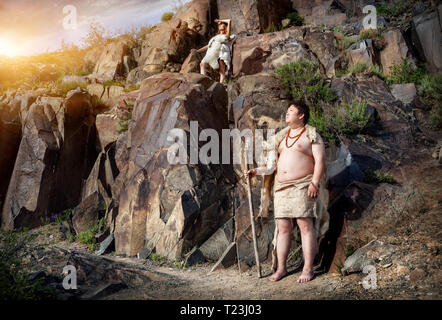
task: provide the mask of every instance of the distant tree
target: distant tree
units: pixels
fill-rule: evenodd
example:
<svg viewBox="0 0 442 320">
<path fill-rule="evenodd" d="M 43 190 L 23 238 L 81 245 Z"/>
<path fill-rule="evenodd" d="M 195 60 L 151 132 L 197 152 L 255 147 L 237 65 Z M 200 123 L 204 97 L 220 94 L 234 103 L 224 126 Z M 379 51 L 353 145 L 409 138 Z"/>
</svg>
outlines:
<svg viewBox="0 0 442 320">
<path fill-rule="evenodd" d="M 63 38 L 61 41 L 60 51 L 63 52 L 78 52 L 79 50 L 78 46 L 72 43 L 67 43 Z"/>
<path fill-rule="evenodd" d="M 89 28 L 88 32 L 86 36 L 82 38 L 82 42 L 84 47 L 86 48 L 96 46 L 100 46 L 106 44 L 112 36 L 109 32 L 106 31 L 104 27 L 100 22 L 96 21 L 92 21 L 89 26 Z"/>
<path fill-rule="evenodd" d="M 185 2 L 184 0 L 175 0 L 171 6 L 172 13 L 173 12 L 175 13 L 184 6 Z"/>
<path fill-rule="evenodd" d="M 167 12 L 163 14 L 161 19 L 162 21 L 163 22 L 171 20 L 174 14 L 173 12 Z"/>
</svg>

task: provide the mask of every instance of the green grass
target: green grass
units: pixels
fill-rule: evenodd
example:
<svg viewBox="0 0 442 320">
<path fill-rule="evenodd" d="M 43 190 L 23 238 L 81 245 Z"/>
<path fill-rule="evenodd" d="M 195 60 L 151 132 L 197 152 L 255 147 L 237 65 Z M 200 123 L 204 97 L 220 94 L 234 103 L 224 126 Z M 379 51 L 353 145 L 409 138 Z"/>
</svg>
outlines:
<svg viewBox="0 0 442 320">
<path fill-rule="evenodd" d="M 63 82 L 59 81 L 57 84 L 57 90 L 60 94 L 65 95 L 70 91 L 73 90 L 77 89 L 78 87 L 84 89 L 87 87 L 87 84 L 82 82 L 71 81 L 67 81 Z"/>
<path fill-rule="evenodd" d="M 354 248 L 350 245 L 346 245 L 345 248 L 344 253 L 346 258 L 350 257 L 356 250 L 355 248 Z"/>
<path fill-rule="evenodd" d="M 349 73 L 354 74 L 363 74 L 366 72 L 367 68 L 367 67 L 366 63 L 358 62 L 354 64 L 349 66 L 348 71 Z"/>
<path fill-rule="evenodd" d="M 100 218 L 102 219 L 99 219 L 96 225 L 89 229 L 80 233 L 76 236 L 76 238 L 79 242 L 84 244 L 87 245 L 88 249 L 92 251 L 94 251 L 98 248 L 99 244 L 96 243 L 95 236 L 99 231 L 104 224 L 105 222 L 104 218 Z"/>
<path fill-rule="evenodd" d="M 70 215 L 74 208 L 70 208 L 62 211 L 62 212 L 51 216 L 52 222 L 53 220 L 56 224 L 60 224 L 64 221 L 66 221 L 68 220 Z"/>
<path fill-rule="evenodd" d="M 123 117 L 120 121 L 120 129 L 118 130 L 118 134 L 120 134 L 127 131 L 128 129 L 129 121 L 131 120 L 132 116 L 132 111 L 130 111 L 128 116 Z"/>
<path fill-rule="evenodd" d="M 276 32 L 281 30 L 281 27 L 279 25 L 275 25 L 272 20 L 270 25 L 267 28 L 263 29 L 263 33 L 269 33 Z"/>
<path fill-rule="evenodd" d="M 130 92 L 134 91 L 139 90 L 140 86 L 141 85 L 131 85 L 133 86 L 125 87 L 124 90 L 126 92 Z"/>
<path fill-rule="evenodd" d="M 157 262 L 162 263 L 167 261 L 168 260 L 164 257 L 156 253 L 151 253 L 149 257 L 149 259 L 155 262 Z"/>
<path fill-rule="evenodd" d="M 101 83 L 104 86 L 120 86 L 124 87 L 125 85 L 125 80 L 123 79 L 114 79 L 112 80 L 106 80 Z"/>
<path fill-rule="evenodd" d="M 24 230 L 18 230 L 6 231 L 0 229 L 0 296 L 2 300 L 34 300 L 51 299 L 51 292 L 47 289 L 43 288 L 43 278 L 34 281 L 30 281 L 27 270 L 27 264 L 23 262 L 22 256 L 24 251 L 26 251 L 26 245 L 32 241 L 36 235 L 29 234 Z"/>
<path fill-rule="evenodd" d="M 344 266 L 344 262 L 343 264 L 342 260 L 340 260 L 336 263 L 335 264 L 336 268 L 340 276 L 344 276 L 343 272 L 342 271 L 342 270 Z"/>
<path fill-rule="evenodd" d="M 372 65 L 367 69 L 367 73 L 371 75 L 375 75 L 379 77 L 380 79 L 385 80 L 386 77 L 382 70 L 382 69 L 379 65 L 375 64 L 373 65 Z"/>
<path fill-rule="evenodd" d="M 373 184 L 384 183 L 389 183 L 391 184 L 396 182 L 391 174 L 384 174 L 377 170 L 374 171 L 370 169 L 366 169 L 365 172 L 364 182 L 367 183 Z"/>
</svg>

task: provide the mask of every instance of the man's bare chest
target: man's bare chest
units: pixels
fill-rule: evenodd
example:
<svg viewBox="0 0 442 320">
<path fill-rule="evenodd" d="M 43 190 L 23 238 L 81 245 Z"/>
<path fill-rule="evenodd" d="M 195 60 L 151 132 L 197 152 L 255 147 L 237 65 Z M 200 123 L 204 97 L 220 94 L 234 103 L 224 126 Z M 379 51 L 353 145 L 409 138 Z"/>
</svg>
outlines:
<svg viewBox="0 0 442 320">
<path fill-rule="evenodd" d="M 313 156 L 312 151 L 312 145 L 310 141 L 305 136 L 301 136 L 299 140 L 295 142 L 295 139 L 286 139 L 286 137 L 281 141 L 278 147 L 278 151 L 279 157 L 286 155 L 295 156 L 304 156 L 311 157 Z"/>
</svg>

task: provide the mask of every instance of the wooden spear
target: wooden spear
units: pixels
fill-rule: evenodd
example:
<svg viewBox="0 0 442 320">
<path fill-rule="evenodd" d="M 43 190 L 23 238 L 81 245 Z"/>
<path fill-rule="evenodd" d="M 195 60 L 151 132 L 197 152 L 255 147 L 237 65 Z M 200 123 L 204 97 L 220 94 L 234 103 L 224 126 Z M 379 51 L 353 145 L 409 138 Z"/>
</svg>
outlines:
<svg viewBox="0 0 442 320">
<path fill-rule="evenodd" d="M 250 177 L 251 176 L 247 175 L 246 184 L 247 182 L 247 189 L 249 205 L 250 216 L 250 220 L 252 229 L 252 233 L 254 246 L 254 250 L 256 261 L 257 268 L 258 272 L 258 278 L 262 277 L 257 244 L 257 240 L 255 228 L 254 217 L 254 212 L 252 200 L 251 185 Z M 247 158 L 248 151 L 248 147 L 247 142 L 245 143 L 244 156 L 246 170 L 248 170 L 248 156 Z"/>
</svg>

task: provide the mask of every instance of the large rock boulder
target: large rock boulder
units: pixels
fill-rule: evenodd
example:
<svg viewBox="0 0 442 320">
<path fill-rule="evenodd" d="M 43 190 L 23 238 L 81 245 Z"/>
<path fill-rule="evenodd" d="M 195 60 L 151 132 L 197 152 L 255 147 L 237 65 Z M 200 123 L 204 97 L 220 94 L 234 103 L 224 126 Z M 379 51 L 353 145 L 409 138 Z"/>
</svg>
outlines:
<svg viewBox="0 0 442 320">
<path fill-rule="evenodd" d="M 321 64 L 320 65 L 323 72 L 327 77 L 331 77 L 335 75 L 335 66 L 339 59 L 339 53 L 336 47 L 335 43 L 335 39 L 334 32 L 330 31 L 323 31 L 316 28 L 309 28 L 304 37 L 304 41 L 308 46 L 309 48 L 318 58 Z"/>
<path fill-rule="evenodd" d="M 358 41 L 358 42 L 350 46 L 347 50 L 347 56 L 350 64 L 364 63 L 368 67 L 373 66 L 375 59 L 375 53 L 373 45 L 373 40 L 369 39 Z"/>
<path fill-rule="evenodd" d="M 132 110 L 135 102 L 140 92 L 136 90 L 125 94 L 119 98 L 118 102 L 112 108 L 96 115 L 96 125 L 99 147 L 103 150 L 110 144 L 116 141 L 121 133 L 127 130 L 127 125 L 132 115 Z"/>
<path fill-rule="evenodd" d="M 311 2 L 300 1 L 294 3 L 295 6 L 299 6 L 299 11 L 301 11 L 305 17 L 304 18 L 305 23 L 317 26 L 325 25 L 331 27 L 331 26 L 342 25 L 347 18 L 347 14 L 339 10 L 342 8 L 335 8 L 332 4 L 334 5 L 334 1 L 329 0 L 327 1 L 309 1 Z"/>
<path fill-rule="evenodd" d="M 144 70 L 144 66 L 138 66 L 130 71 L 126 79 L 126 84 L 131 85 L 139 86 L 140 85 L 142 80 L 149 77 L 149 76 L 155 74 Z"/>
<path fill-rule="evenodd" d="M 81 194 L 82 181 L 81 177 L 86 177 L 92 166 L 91 159 L 95 159 L 95 133 L 93 125 L 95 119 L 92 108 L 91 98 L 88 94 L 81 91 L 71 91 L 65 99 L 40 97 L 30 107 L 23 121 L 23 132 L 12 175 L 2 212 L 2 225 L 6 228 L 10 229 L 18 227 L 35 227 L 41 223 L 41 219 L 49 215 L 77 205 Z"/>
<path fill-rule="evenodd" d="M 189 2 L 184 5 L 176 12 L 175 16 L 187 23 L 189 28 L 194 30 L 201 34 L 204 38 L 208 37 L 211 31 L 211 27 L 212 23 L 217 11 L 216 0 L 194 0 Z"/>
<path fill-rule="evenodd" d="M 421 57 L 425 59 L 429 64 L 430 70 L 436 73 L 442 71 L 442 37 L 441 18 L 438 13 L 442 11 L 441 9 L 442 5 L 439 5 L 438 10 L 428 13 L 424 13 L 413 18 L 413 27 L 415 43 L 420 53 Z"/>
<path fill-rule="evenodd" d="M 380 53 L 380 61 L 384 74 L 389 74 L 391 71 L 391 67 L 402 64 L 404 59 L 411 61 L 412 58 L 411 53 L 405 40 L 400 29 L 394 29 L 386 32 L 383 35 L 386 45 Z"/>
<path fill-rule="evenodd" d="M 124 77 L 131 70 L 127 70 L 127 66 L 125 66 L 125 62 L 131 54 L 130 46 L 130 42 L 126 40 L 122 39 L 117 39 L 105 45 L 98 60 L 92 73 L 89 77 L 97 80 L 101 82 L 114 79 L 120 77 Z"/>
<path fill-rule="evenodd" d="M 218 8 L 218 16 L 222 19 L 231 19 L 232 23 L 231 28 L 231 33 L 236 34 L 242 31 L 247 31 L 255 33 L 259 33 L 271 27 L 280 25 L 280 21 L 284 18 L 291 8 L 290 1 L 286 0 L 259 0 L 255 1 L 247 0 L 242 1 L 228 0 L 217 0 Z"/>
<path fill-rule="evenodd" d="M 170 21 L 160 23 L 146 36 L 141 48 L 141 54 L 138 60 L 138 65 L 143 66 L 143 70 L 151 74 L 162 72 L 166 67 L 169 62 L 178 63 L 182 64 L 192 48 L 197 48 L 203 45 L 203 38 L 197 30 L 190 29 L 188 23 L 174 16 Z"/>
<path fill-rule="evenodd" d="M 86 88 L 90 95 L 96 97 L 97 101 L 104 104 L 109 107 L 115 106 L 121 99 L 125 94 L 123 86 L 114 86 L 116 85 L 109 86 L 105 86 L 101 84 L 97 83 L 92 83 L 94 84 L 89 84 Z"/>
<path fill-rule="evenodd" d="M 176 152 L 171 141 L 166 140 L 172 129 L 182 129 L 185 136 L 191 130 L 191 138 L 187 138 L 184 147 L 188 151 L 190 140 L 197 141 L 191 121 L 197 121 L 198 130 L 210 128 L 216 131 L 221 137 L 221 128 L 228 128 L 225 104 L 220 106 L 214 98 L 220 89 L 226 97 L 224 88 L 207 77 L 197 74 L 162 73 L 143 80 L 140 90 L 140 95 L 136 102 L 124 145 L 117 142 L 117 147 L 128 150 L 123 152 L 116 149 L 117 165 L 128 168 L 120 170 L 124 173 L 125 184 L 119 198 L 119 210 L 116 222 L 115 235 L 116 252 L 134 256 L 143 249 L 173 259 L 179 258 L 186 251 L 203 242 L 230 218 L 232 211 L 228 188 L 234 179 L 229 167 L 216 164 L 206 165 L 194 158 L 190 164 L 186 155 L 182 164 L 172 164 L 167 157 Z M 213 141 L 218 147 L 221 141 Z"/>
<path fill-rule="evenodd" d="M 19 148 L 21 137 L 21 124 L 19 114 L 19 103 L 7 104 L 0 101 L 0 174 L 2 178 L 0 181 L 0 212 L 4 201 L 5 197 L 13 169 L 16 156 Z"/>
<path fill-rule="evenodd" d="M 312 60 L 316 60 L 315 56 L 308 50 L 303 42 L 303 36 L 306 30 L 301 27 L 295 27 L 279 32 L 270 33 L 239 37 L 234 45 L 232 61 L 233 67 L 233 76 L 244 75 L 248 75 L 275 70 L 276 68 L 288 63 L 295 61 L 301 58 Z"/>
</svg>

